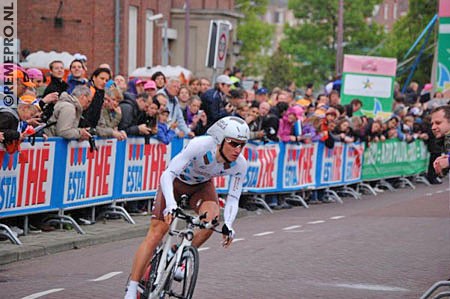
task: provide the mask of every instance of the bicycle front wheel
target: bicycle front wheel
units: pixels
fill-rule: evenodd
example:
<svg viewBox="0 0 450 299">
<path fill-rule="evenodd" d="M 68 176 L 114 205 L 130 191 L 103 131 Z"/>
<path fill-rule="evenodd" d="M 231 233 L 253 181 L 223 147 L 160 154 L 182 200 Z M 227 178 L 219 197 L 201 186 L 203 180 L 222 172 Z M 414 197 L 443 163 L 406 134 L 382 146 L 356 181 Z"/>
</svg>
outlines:
<svg viewBox="0 0 450 299">
<path fill-rule="evenodd" d="M 169 277 L 165 287 L 166 293 L 171 297 L 191 299 L 193 295 L 197 279 L 199 268 L 199 256 L 197 248 L 192 246 L 188 246 L 183 249 L 182 257 L 179 264 L 175 265 L 174 269 Z"/>
</svg>

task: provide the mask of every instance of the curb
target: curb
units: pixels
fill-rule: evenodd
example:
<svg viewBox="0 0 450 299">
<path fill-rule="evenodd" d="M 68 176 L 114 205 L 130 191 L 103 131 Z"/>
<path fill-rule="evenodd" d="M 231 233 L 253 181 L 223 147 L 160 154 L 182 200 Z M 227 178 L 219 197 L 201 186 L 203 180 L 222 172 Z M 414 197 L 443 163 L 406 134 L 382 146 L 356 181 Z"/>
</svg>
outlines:
<svg viewBox="0 0 450 299">
<path fill-rule="evenodd" d="M 140 217 L 141 216 L 132 218 L 137 222 L 133 225 L 122 221 L 119 223 L 114 223 L 115 221 L 103 223 L 99 222 L 90 226 L 82 226 L 86 233 L 85 235 L 78 234 L 73 230 L 56 230 L 52 232 L 35 235 L 30 235 L 21 237 L 22 245 L 16 245 L 6 241 L 0 243 L 0 265 L 4 265 L 16 262 L 70 250 L 84 248 L 96 245 L 145 236 L 148 230 L 150 216 Z M 240 207 L 236 218 L 246 217 L 249 212 Z"/>
</svg>

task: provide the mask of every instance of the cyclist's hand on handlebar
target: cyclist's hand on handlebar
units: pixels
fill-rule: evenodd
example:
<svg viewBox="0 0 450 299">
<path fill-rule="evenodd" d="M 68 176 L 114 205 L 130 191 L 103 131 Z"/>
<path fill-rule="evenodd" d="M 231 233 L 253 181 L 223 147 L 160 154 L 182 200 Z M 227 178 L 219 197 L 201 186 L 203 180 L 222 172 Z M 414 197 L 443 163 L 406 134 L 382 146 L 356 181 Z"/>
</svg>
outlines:
<svg viewBox="0 0 450 299">
<path fill-rule="evenodd" d="M 234 238 L 234 231 L 225 224 L 222 227 L 222 235 L 223 239 L 222 244 L 223 247 L 228 248 L 231 244 Z"/>
<path fill-rule="evenodd" d="M 169 225 L 171 224 L 175 216 L 175 213 L 178 207 L 176 206 L 169 206 L 171 207 L 167 207 L 164 211 L 164 222 L 168 224 Z"/>
</svg>

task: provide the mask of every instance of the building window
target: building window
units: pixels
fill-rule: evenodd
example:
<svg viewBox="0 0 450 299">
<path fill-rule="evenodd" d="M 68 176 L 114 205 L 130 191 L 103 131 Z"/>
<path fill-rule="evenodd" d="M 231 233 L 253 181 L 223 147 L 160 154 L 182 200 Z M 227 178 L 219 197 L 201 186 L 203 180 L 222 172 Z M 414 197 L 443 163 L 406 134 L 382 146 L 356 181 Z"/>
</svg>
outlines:
<svg viewBox="0 0 450 299">
<path fill-rule="evenodd" d="M 128 74 L 130 74 L 136 69 L 137 65 L 137 33 L 138 29 L 137 26 L 138 8 L 134 6 L 129 6 L 129 12 L 128 10 L 129 15 L 128 32 Z"/>
<path fill-rule="evenodd" d="M 384 20 L 388 20 L 388 16 L 389 6 L 390 5 L 386 4 L 384 6 Z"/>
<path fill-rule="evenodd" d="M 393 12 L 393 17 L 395 21 L 398 17 L 398 4 L 396 3 L 394 3 Z"/>
<path fill-rule="evenodd" d="M 277 24 L 283 24 L 284 22 L 284 16 L 283 11 L 275 11 L 274 14 L 274 23 Z"/>
<path fill-rule="evenodd" d="M 153 66 L 153 57 L 154 37 L 154 24 L 155 22 L 148 19 L 150 17 L 154 15 L 153 11 L 149 10 L 147 10 L 146 14 L 146 18 L 145 39 L 145 66 Z"/>
</svg>

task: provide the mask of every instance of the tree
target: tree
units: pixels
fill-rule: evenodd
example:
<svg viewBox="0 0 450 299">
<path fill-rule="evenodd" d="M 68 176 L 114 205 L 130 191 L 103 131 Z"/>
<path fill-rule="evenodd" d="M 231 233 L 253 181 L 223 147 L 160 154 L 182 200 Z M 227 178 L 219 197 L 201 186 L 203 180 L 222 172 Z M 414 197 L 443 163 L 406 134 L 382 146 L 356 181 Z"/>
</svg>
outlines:
<svg viewBox="0 0 450 299">
<path fill-rule="evenodd" d="M 237 29 L 237 38 L 243 42 L 240 52 L 240 57 L 237 64 L 244 72 L 245 76 L 260 76 L 264 71 L 267 65 L 268 58 L 266 52 L 270 49 L 272 40 L 274 33 L 274 26 L 265 23 L 261 20 L 261 16 L 265 14 L 267 8 L 268 0 L 236 0 L 236 6 L 240 12 L 244 14 L 244 18 L 240 20 Z"/>
<path fill-rule="evenodd" d="M 423 38 L 407 58 L 405 56 L 410 48 L 437 12 L 437 0 L 424 1 L 418 0 L 410 0 L 408 13 L 394 24 L 393 29 L 386 37 L 382 44 L 376 52 L 377 55 L 397 58 L 398 62 L 400 66 L 397 71 L 397 81 L 404 82 L 409 74 L 411 68 L 418 53 L 426 38 Z M 431 73 L 437 33 L 437 26 L 435 25 L 421 58 L 414 75 L 413 80 L 423 84 L 430 82 Z"/>
<path fill-rule="evenodd" d="M 296 80 L 297 85 L 302 86 L 311 83 L 320 86 L 335 75 L 336 45 L 336 33 L 338 22 L 338 1 L 322 0 L 289 0 L 289 7 L 298 21 L 297 25 L 285 27 L 285 38 L 281 43 L 281 47 L 290 57 L 295 68 Z M 353 54 L 364 55 L 382 40 L 384 35 L 381 26 L 368 22 L 372 15 L 374 6 L 382 0 L 345 0 L 344 5 L 344 54 Z"/>
<path fill-rule="evenodd" d="M 295 77 L 294 70 L 290 64 L 290 60 L 288 56 L 284 53 L 282 49 L 278 49 L 271 58 L 268 64 L 267 70 L 264 74 L 264 86 L 271 90 L 275 87 L 283 88 Z"/>
</svg>

